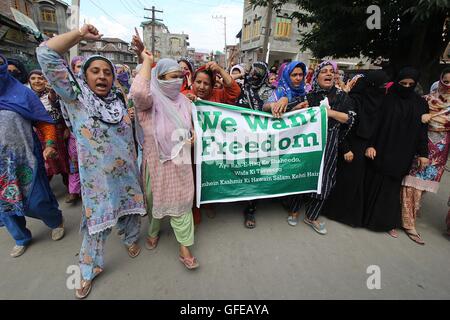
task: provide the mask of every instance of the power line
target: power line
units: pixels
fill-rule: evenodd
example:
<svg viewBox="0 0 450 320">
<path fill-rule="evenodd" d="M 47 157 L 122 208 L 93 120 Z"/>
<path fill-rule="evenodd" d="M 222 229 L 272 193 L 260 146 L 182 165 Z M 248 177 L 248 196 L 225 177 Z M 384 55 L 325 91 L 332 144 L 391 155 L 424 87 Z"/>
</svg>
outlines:
<svg viewBox="0 0 450 320">
<path fill-rule="evenodd" d="M 141 5 L 143 9 L 145 6 L 140 0 L 137 0 L 140 6 Z"/>
<path fill-rule="evenodd" d="M 128 7 L 128 5 L 126 5 L 125 1 L 121 0 L 120 1 L 125 8 L 133 15 L 137 17 L 139 17 L 137 13 L 130 7 L 132 6 Z"/>
<path fill-rule="evenodd" d="M 117 20 L 113 17 L 107 12 L 102 8 L 96 4 L 95 4 L 93 0 L 89 0 L 92 4 L 104 13 L 111 19 L 120 25 L 125 28 L 129 28 L 123 25 Z"/>
</svg>

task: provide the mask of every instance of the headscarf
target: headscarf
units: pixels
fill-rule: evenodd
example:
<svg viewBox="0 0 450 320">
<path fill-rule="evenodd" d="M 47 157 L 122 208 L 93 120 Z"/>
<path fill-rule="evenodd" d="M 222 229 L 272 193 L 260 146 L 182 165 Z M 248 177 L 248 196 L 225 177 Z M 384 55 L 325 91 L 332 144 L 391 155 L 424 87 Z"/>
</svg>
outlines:
<svg viewBox="0 0 450 320">
<path fill-rule="evenodd" d="M 376 120 L 379 115 L 385 94 L 385 90 L 383 86 L 388 80 L 387 74 L 381 70 L 368 72 L 367 76 L 359 77 L 356 83 L 349 93 L 349 96 L 357 102 L 357 112 L 359 121 L 356 133 L 359 137 L 366 139 L 371 138 L 376 127 Z"/>
<path fill-rule="evenodd" d="M 30 87 L 33 91 L 39 98 L 44 106 L 46 110 L 54 121 L 57 122 L 61 120 L 62 119 L 62 115 L 60 105 L 58 100 L 55 102 L 51 102 L 49 98 L 49 96 L 50 90 L 46 88 L 45 86 L 43 91 L 39 92 L 34 91 L 34 90 L 31 85 L 30 80 L 31 76 L 35 74 L 38 75 L 45 77 L 44 76 L 43 72 L 40 70 L 36 69 L 31 71 L 30 72 L 28 76 L 28 80 Z"/>
<path fill-rule="evenodd" d="M 117 64 L 115 65 L 116 71 L 117 79 L 121 85 L 127 89 L 129 92 L 130 86 L 130 82 L 129 84 L 130 78 L 129 74 L 125 65 Z M 121 68 L 123 69 L 123 72 L 119 74 L 117 73 L 117 69 L 118 69 Z"/>
<path fill-rule="evenodd" d="M 318 82 L 318 77 L 322 69 L 327 66 L 330 65 L 334 68 L 332 69 L 335 70 L 332 61 L 324 61 L 318 65 L 315 71 L 313 76 L 311 88 L 311 92 L 323 92 L 328 93 L 334 86 L 334 76 L 333 79 L 333 84 L 331 88 L 329 89 L 327 89 L 321 88 Z"/>
<path fill-rule="evenodd" d="M 280 81 L 283 76 L 284 69 L 285 69 L 288 64 L 289 63 L 285 62 L 282 64 L 281 65 L 278 70 L 277 78 L 275 84 L 277 86 L 278 86 Z"/>
<path fill-rule="evenodd" d="M 71 70 L 73 71 L 75 67 L 78 62 L 82 62 L 84 61 L 84 57 L 80 56 L 74 56 L 76 57 L 72 58 L 71 63 Z"/>
<path fill-rule="evenodd" d="M 439 115 L 432 118 L 429 123 L 429 130 L 434 131 L 442 132 L 443 131 L 450 131 L 450 85 L 446 85 L 443 81 L 443 77 L 450 72 L 450 68 L 445 68 L 441 74 L 440 80 L 438 82 L 438 87 L 437 91 L 425 96 L 426 101 L 427 99 L 430 114 L 435 114 L 442 113 Z M 442 114 L 445 110 L 448 112 Z"/>
<path fill-rule="evenodd" d="M 433 83 L 430 88 L 430 93 L 433 93 L 437 91 L 438 90 L 439 82 L 441 81 L 437 81 Z"/>
<path fill-rule="evenodd" d="M 153 116 L 154 130 L 154 134 L 159 154 L 159 161 L 164 162 L 174 159 L 180 152 L 189 136 L 192 125 L 191 112 L 191 103 L 180 91 L 182 83 L 182 79 L 168 80 L 159 80 L 160 77 L 171 72 L 178 71 L 182 71 L 179 65 L 175 60 L 169 59 L 161 59 L 152 70 L 151 83 L 150 85 L 153 99 L 153 106 L 151 110 Z"/>
<path fill-rule="evenodd" d="M 417 85 L 420 75 L 419 71 L 414 68 L 410 67 L 405 67 L 400 70 L 397 77 L 395 82 L 392 87 L 392 88 L 401 98 L 406 99 L 416 94 L 415 92 L 415 88 Z M 405 79 L 412 79 L 416 82 L 413 86 L 409 87 L 405 87 L 399 84 L 400 81 Z"/>
<path fill-rule="evenodd" d="M 275 94 L 278 101 L 282 97 L 287 97 L 290 103 L 294 98 L 300 96 L 306 96 L 305 85 L 306 66 L 303 62 L 297 61 L 292 61 L 284 68 L 282 77 L 279 82 Z M 292 71 L 299 66 L 302 70 L 304 75 L 301 83 L 298 87 L 294 87 L 290 78 Z"/>
<path fill-rule="evenodd" d="M 270 78 L 274 76 L 275 76 L 275 78 L 277 77 L 276 73 L 274 73 L 270 72 L 267 78 L 267 85 L 271 87 L 272 88 L 276 88 L 276 80 L 272 83 L 270 83 Z"/>
<path fill-rule="evenodd" d="M 243 75 L 245 74 L 245 70 L 243 66 L 238 64 L 236 65 L 235 65 L 230 69 L 230 73 L 231 75 L 233 71 L 237 70 Z"/>
<path fill-rule="evenodd" d="M 245 74 L 245 70 L 243 66 L 238 64 L 234 66 L 230 69 L 230 73 L 231 75 L 233 71 L 238 70 L 243 77 Z M 235 81 L 242 86 L 243 85 L 245 81 L 242 79 L 236 79 Z"/>
<path fill-rule="evenodd" d="M 269 89 L 267 82 L 268 74 L 268 65 L 264 62 L 256 62 L 252 64 L 249 73 L 245 75 L 243 89 L 241 93 L 244 99 L 246 106 L 254 110 L 260 110 L 264 103 L 264 98 L 260 96 L 260 89 L 264 86 Z"/>
<path fill-rule="evenodd" d="M 100 55 L 93 55 L 84 62 L 79 74 L 78 78 L 80 81 L 78 82 L 81 92 L 78 96 L 78 100 L 82 103 L 84 107 L 92 118 L 97 118 L 106 123 L 112 124 L 116 124 L 120 122 L 125 112 L 125 105 L 118 93 L 118 89 L 114 86 L 114 82 L 116 78 L 115 68 L 110 60 Z M 108 63 L 113 74 L 113 85 L 109 93 L 107 97 L 99 97 L 88 87 L 86 76 L 86 72 L 91 63 L 97 60 L 102 60 Z"/>
<path fill-rule="evenodd" d="M 191 72 L 192 75 L 194 72 L 194 62 L 191 58 L 187 57 L 183 57 L 181 58 L 177 61 L 178 63 L 182 62 L 186 63 L 188 67 Z"/>
<path fill-rule="evenodd" d="M 329 60 L 329 62 L 332 66 L 334 70 L 335 74 L 336 72 L 337 74 L 339 69 L 337 63 L 335 61 Z"/>
<path fill-rule="evenodd" d="M 19 71 L 19 73 L 12 73 L 13 77 L 23 84 L 27 84 L 26 83 L 28 79 L 27 71 L 23 63 L 16 59 L 11 58 L 11 59 L 8 60 L 8 65 L 14 65 Z"/>
<path fill-rule="evenodd" d="M 50 117 L 39 99 L 32 90 L 22 84 L 9 73 L 7 68 L 8 66 L 8 61 L 4 56 L 0 55 L 4 62 L 4 64 L 0 66 L 0 110 L 6 110 L 18 113 L 20 115 L 25 119 L 32 122 L 36 122 L 40 121 L 49 123 L 53 123 L 53 121 Z"/>
<path fill-rule="evenodd" d="M 259 62 L 259 61 L 253 63 L 249 72 L 249 73 L 245 74 L 244 78 L 245 80 L 245 84 L 249 86 L 254 89 L 258 89 L 262 87 L 265 84 L 268 77 L 268 65 L 264 62 Z"/>
<path fill-rule="evenodd" d="M 31 71 L 30 72 L 28 75 L 28 82 L 29 86 L 32 90 L 40 98 L 49 92 L 45 86 L 44 89 L 44 90 L 40 92 L 36 92 L 32 87 L 30 81 L 31 76 L 37 74 L 35 75 L 44 76 L 41 70 L 35 69 Z M 46 106 L 47 112 L 48 110 L 47 106 L 44 105 L 45 108 Z"/>
</svg>

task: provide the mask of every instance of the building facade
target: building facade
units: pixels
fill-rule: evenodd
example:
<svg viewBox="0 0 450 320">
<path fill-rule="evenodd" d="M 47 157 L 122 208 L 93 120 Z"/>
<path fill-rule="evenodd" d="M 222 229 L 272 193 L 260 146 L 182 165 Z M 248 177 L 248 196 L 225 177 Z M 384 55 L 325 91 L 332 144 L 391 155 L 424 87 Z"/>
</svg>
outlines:
<svg viewBox="0 0 450 320">
<path fill-rule="evenodd" d="M 67 31 L 66 22 L 69 16 L 68 10 L 68 6 L 65 2 L 57 0 L 52 1 L 20 0 L 0 0 L 0 51 L 8 57 L 13 57 L 22 60 L 28 69 L 32 69 L 37 67 L 37 62 L 35 58 L 35 50 L 39 43 L 31 30 L 35 28 L 41 33 L 49 36 L 55 34 L 60 34 Z"/>
<path fill-rule="evenodd" d="M 189 36 L 186 34 L 178 34 L 170 33 L 168 28 L 164 24 L 159 22 L 155 22 L 155 58 L 159 59 L 162 58 L 169 58 L 177 60 L 177 59 L 187 56 L 188 52 L 189 41 Z M 152 21 L 147 21 L 142 23 L 144 43 L 147 48 L 151 49 L 152 45 Z"/>
<path fill-rule="evenodd" d="M 309 27 L 298 26 L 298 20 L 291 18 L 292 13 L 300 10 L 294 1 L 290 1 L 281 7 L 280 13 L 273 10 L 270 29 L 269 44 L 269 67 L 273 65 L 277 66 L 284 62 L 296 60 L 302 61 L 309 65 L 314 65 L 320 61 L 314 58 L 310 50 L 302 51 L 298 42 L 301 38 L 301 32 L 308 31 Z M 269 14 L 267 7 L 256 7 L 254 10 L 249 0 L 245 0 L 244 5 L 243 25 L 241 31 L 237 37 L 240 38 L 241 55 L 240 62 L 248 64 L 257 61 L 265 61 L 267 57 L 263 57 L 263 48 L 265 33 L 265 28 Z M 329 57 L 321 59 L 333 59 L 341 69 L 368 69 L 373 67 L 370 63 L 369 59 L 364 57 L 348 58 L 334 58 Z"/>
<path fill-rule="evenodd" d="M 290 18 L 291 14 L 298 10 L 298 6 L 294 3 L 289 2 L 283 5 L 280 12 L 273 11 L 269 13 L 267 7 L 259 7 L 253 8 L 249 0 L 245 0 L 244 5 L 243 24 L 240 36 L 241 41 L 240 45 L 242 57 L 241 62 L 248 64 L 257 61 L 265 61 L 267 57 L 263 57 L 263 48 L 265 33 L 265 28 L 270 13 L 272 15 L 269 40 L 269 66 L 280 64 L 286 61 L 299 60 L 307 62 L 312 56 L 310 52 L 301 52 L 298 43 L 300 36 L 300 32 L 297 26 L 297 21 Z"/>
<path fill-rule="evenodd" d="M 117 38 L 103 38 L 96 41 L 92 41 L 81 43 L 79 48 L 80 54 L 85 57 L 88 57 L 95 54 L 99 54 L 111 60 L 115 64 L 124 64 L 128 65 L 132 69 L 136 68 L 138 62 L 137 57 L 134 52 L 130 49 L 130 45 L 127 42 Z"/>
<path fill-rule="evenodd" d="M 51 37 L 56 34 L 60 34 L 64 33 L 68 31 L 67 22 L 69 16 L 68 13 L 69 8 L 68 4 L 62 1 L 56 0 L 33 0 L 33 19 L 41 32 L 47 36 Z"/>
</svg>

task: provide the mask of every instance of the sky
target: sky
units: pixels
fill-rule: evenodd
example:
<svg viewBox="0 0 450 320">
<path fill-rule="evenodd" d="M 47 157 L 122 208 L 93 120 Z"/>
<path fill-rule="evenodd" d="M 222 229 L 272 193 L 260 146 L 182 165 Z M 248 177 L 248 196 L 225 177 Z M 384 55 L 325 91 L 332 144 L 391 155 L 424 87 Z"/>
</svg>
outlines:
<svg viewBox="0 0 450 320">
<path fill-rule="evenodd" d="M 244 0 L 159 0 L 155 1 L 143 0 L 80 0 L 80 23 L 86 22 L 95 25 L 105 37 L 117 37 L 130 43 L 135 27 L 137 27 L 142 37 L 141 21 L 147 21 L 144 16 L 151 17 L 151 11 L 145 11 L 143 7 L 150 8 L 154 5 L 157 10 L 162 10 L 164 13 L 156 13 L 156 18 L 161 19 L 171 33 L 184 33 L 189 35 L 190 47 L 200 51 L 209 52 L 213 50 L 223 51 L 225 42 L 224 31 L 224 19 L 213 19 L 213 15 L 226 17 L 227 27 L 227 45 L 236 44 L 238 40 L 236 36 L 242 27 L 243 7 Z"/>
</svg>

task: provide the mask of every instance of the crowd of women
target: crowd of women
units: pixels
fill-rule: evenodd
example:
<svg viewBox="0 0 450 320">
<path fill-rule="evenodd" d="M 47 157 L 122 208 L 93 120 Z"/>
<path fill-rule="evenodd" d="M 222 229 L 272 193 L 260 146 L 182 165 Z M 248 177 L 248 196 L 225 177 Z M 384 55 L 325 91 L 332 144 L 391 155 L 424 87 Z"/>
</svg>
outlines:
<svg viewBox="0 0 450 320">
<path fill-rule="evenodd" d="M 327 138 L 321 192 L 289 196 L 279 200 L 288 212 L 287 224 L 297 226 L 300 210 L 305 203 L 305 223 L 322 236 L 328 232 L 320 215 L 352 226 L 389 233 L 393 238 L 398 236 L 396 229 L 402 228 L 414 242 L 423 245 L 424 241 L 415 227 L 422 194 L 427 191 L 436 193 L 446 165 L 450 143 L 450 69 L 445 69 L 429 95 L 421 97 L 414 91 L 420 76 L 414 68 L 403 68 L 391 83 L 383 71 L 379 70 L 356 76 L 345 84 L 334 61 L 325 61 L 308 69 L 303 62 L 293 61 L 271 69 L 263 62 L 253 62 L 250 67 L 236 66 L 228 72 L 212 61 L 196 69 L 190 59 L 160 59 L 157 63 L 136 34 L 131 42 L 142 63 L 134 75 L 123 65 L 115 65 L 104 56 L 75 57 L 69 66 L 64 57 L 71 47 L 83 40 L 98 40 L 101 36 L 94 26 L 86 25 L 81 28 L 52 38 L 37 48 L 37 56 L 41 69 L 29 73 L 18 63 L 0 55 L 0 222 L 16 241 L 10 256 L 17 257 L 23 254 L 31 241 L 31 233 L 26 227 L 25 216 L 40 219 L 52 230 L 52 240 L 60 240 L 64 235 L 63 217 L 49 184 L 51 177 L 61 174 L 68 191 L 67 203 L 82 199 L 81 231 L 83 238 L 79 256 L 82 281 L 74 295 L 84 299 L 90 292 L 94 278 L 103 271 L 105 242 L 113 227 L 117 228 L 128 255 L 133 258 L 140 254 L 139 238 L 142 216 L 150 215 L 145 247 L 150 250 L 158 246 L 161 220 L 168 216 L 179 246 L 179 260 L 187 269 L 196 269 L 200 264 L 189 248 L 194 245 L 194 226 L 201 222 L 200 210 L 195 203 L 194 170 L 191 149 L 195 141 L 192 117 L 192 101 L 200 99 L 268 112 L 278 118 L 287 112 L 315 106 L 327 96 L 329 102 Z M 244 225 L 250 229 L 256 226 L 257 201 L 247 201 L 244 211 Z M 200 208 L 214 215 L 214 205 Z M 446 222 L 450 236 L 450 211 Z"/>
</svg>

